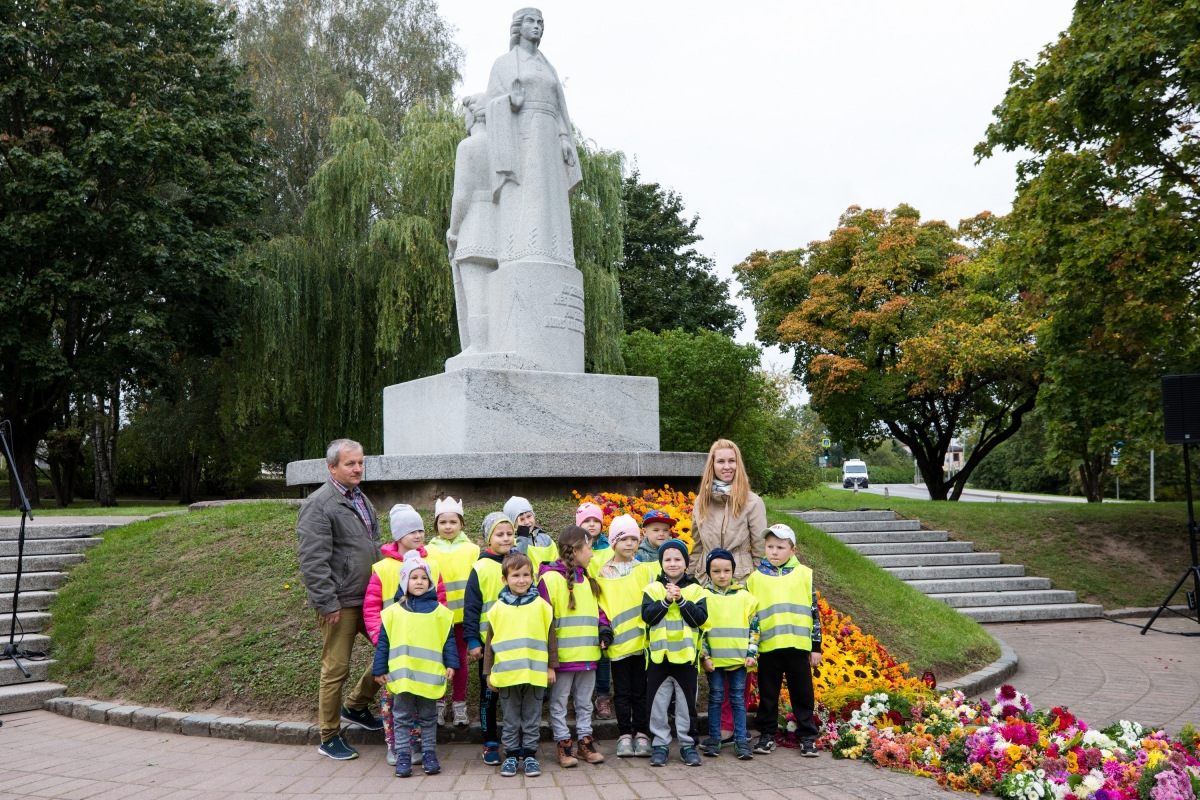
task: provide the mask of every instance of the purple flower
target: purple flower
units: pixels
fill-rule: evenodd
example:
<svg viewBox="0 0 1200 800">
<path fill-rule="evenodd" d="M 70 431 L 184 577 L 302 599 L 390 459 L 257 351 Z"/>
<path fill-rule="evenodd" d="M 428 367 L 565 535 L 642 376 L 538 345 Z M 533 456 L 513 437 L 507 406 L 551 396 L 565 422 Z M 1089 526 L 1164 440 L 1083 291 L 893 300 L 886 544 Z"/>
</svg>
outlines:
<svg viewBox="0 0 1200 800">
<path fill-rule="evenodd" d="M 1156 785 L 1151 790 L 1151 800 L 1195 800 L 1195 795 L 1192 790 L 1190 781 L 1186 774 L 1175 768 L 1164 770 L 1155 775 Z"/>
</svg>

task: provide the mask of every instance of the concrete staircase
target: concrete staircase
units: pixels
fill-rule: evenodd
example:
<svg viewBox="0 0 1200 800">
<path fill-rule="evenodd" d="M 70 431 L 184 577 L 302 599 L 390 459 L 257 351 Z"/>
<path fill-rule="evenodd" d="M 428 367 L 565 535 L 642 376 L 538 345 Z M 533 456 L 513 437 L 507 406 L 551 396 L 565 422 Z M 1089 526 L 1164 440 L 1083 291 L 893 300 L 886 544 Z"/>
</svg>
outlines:
<svg viewBox="0 0 1200 800">
<path fill-rule="evenodd" d="M 975 552 L 972 542 L 951 541 L 946 531 L 921 530 L 920 521 L 898 519 L 893 511 L 866 511 L 824 512 L 788 512 L 855 549 L 884 569 L 917 589 L 980 622 L 1007 622 L 1095 618 L 1103 616 L 1103 606 L 1079 603 L 1074 592 L 1052 589 L 1050 579 L 1027 577 L 1023 566 L 1003 564 L 1000 553 Z"/>
<path fill-rule="evenodd" d="M 104 540 L 97 535 L 114 526 L 103 522 L 63 525 L 27 525 L 20 593 L 17 610 L 16 645 L 24 652 L 50 652 L 50 637 L 41 633 L 50 619 L 49 609 L 60 587 L 68 578 L 65 569 L 82 561 L 87 550 Z M 27 680 L 10 658 L 0 662 L 0 714 L 41 708 L 46 700 L 60 695 L 66 687 L 48 681 L 48 672 L 53 659 L 33 660 L 21 659 L 21 663 L 32 675 Z M 19 518 L 0 517 L 0 650 L 9 643 L 16 577 L 19 525 Z"/>
</svg>

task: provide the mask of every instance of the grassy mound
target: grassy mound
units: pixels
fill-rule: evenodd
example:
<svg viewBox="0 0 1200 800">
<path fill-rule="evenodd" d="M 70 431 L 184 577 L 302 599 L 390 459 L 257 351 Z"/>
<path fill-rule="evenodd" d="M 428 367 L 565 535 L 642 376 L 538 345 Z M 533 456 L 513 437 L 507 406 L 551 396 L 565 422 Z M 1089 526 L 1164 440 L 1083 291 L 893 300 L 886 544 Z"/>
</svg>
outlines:
<svg viewBox="0 0 1200 800">
<path fill-rule="evenodd" d="M 318 690 L 320 640 L 313 610 L 308 609 L 296 557 L 295 508 L 266 503 L 234 506 L 144 522 L 113 530 L 72 573 L 53 607 L 54 679 L 68 683 L 72 694 L 187 710 L 211 709 L 251 715 L 311 720 Z M 798 530 L 802 559 L 814 568 L 817 584 L 824 596 L 915 670 L 933 669 L 943 681 L 981 666 L 999 655 L 995 645 L 980 626 L 898 581 L 849 548 L 779 512 L 771 512 L 772 521 L 786 521 Z M 554 531 L 573 521 L 574 501 L 538 502 L 539 520 Z M 467 508 L 467 529 L 474 536 L 488 507 Z M 352 675 L 366 668 L 368 647 L 356 645 Z"/>
</svg>

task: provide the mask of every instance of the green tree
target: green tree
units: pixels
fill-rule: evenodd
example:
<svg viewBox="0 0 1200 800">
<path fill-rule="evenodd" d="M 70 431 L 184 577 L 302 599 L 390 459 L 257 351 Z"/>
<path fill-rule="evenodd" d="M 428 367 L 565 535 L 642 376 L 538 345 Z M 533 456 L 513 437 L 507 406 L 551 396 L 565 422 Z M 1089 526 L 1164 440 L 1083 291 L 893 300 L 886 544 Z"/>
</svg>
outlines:
<svg viewBox="0 0 1200 800">
<path fill-rule="evenodd" d="M 964 222 L 957 233 L 942 221 L 920 222 L 917 210 L 903 205 L 891 212 L 850 207 L 829 240 L 813 243 L 805 250 L 754 253 L 734 270 L 759 314 L 758 340 L 780 346 L 795 353 L 794 373 L 803 376 L 813 404 L 835 439 L 863 451 L 871 451 L 889 435 L 911 448 L 933 500 L 957 499 L 974 467 L 998 444 L 1018 431 L 1022 416 L 1033 408 L 1037 389 L 1037 358 L 1029 331 L 1014 307 L 1011 290 L 996 269 L 994 254 L 1001 233 L 997 221 L 987 214 Z M 961 471 L 947 480 L 943 472 L 944 455 L 965 426 L 978 425 L 981 438 Z"/>
<path fill-rule="evenodd" d="M 1060 468 L 1054 468 L 1049 463 L 1047 426 L 1039 410 L 1036 409 L 1024 418 L 1021 429 L 1010 439 L 998 446 L 976 469 L 971 480 L 971 485 L 976 488 L 1033 493 L 1056 494 L 1069 494 L 1071 487 L 1070 474 Z"/>
<path fill-rule="evenodd" d="M 625 330 L 629 332 L 645 329 L 655 333 L 677 329 L 693 332 L 704 330 L 716 331 L 732 336 L 744 323 L 744 315 L 730 301 L 728 280 L 722 281 L 715 274 L 715 262 L 692 247 L 703 239 L 695 232 L 700 216 L 685 219 L 683 198 L 674 190 L 665 190 L 657 183 L 643 183 L 637 169 L 623 181 L 623 192 L 626 214 L 623 263 L 619 270 L 621 299 L 625 320 Z"/>
<path fill-rule="evenodd" d="M 1013 68 L 1010 86 L 976 155 L 986 159 L 998 148 L 1028 152 L 1018 166 L 1018 186 L 1005 262 L 1023 296 L 1026 315 L 1036 326 L 1037 344 L 1045 359 L 1045 382 L 1038 403 L 1046 422 L 1049 461 L 1056 467 L 1075 469 L 1089 501 L 1099 501 L 1109 468 L 1108 453 L 1114 442 L 1151 437 L 1160 420 L 1158 378 L 1162 373 L 1195 371 L 1200 365 L 1196 328 L 1200 249 L 1200 140 L 1194 126 L 1200 115 L 1200 3 L 1129 0 L 1078 3 L 1068 30 L 1042 52 L 1034 65 L 1019 61 Z"/>
<path fill-rule="evenodd" d="M 90 5 L 61 0 L 18 2 L 5 6 L 0 49 L 0 263 L 0 415 L 13 420 L 18 474 L 26 486 L 34 486 L 34 455 L 41 439 L 60 421 L 69 395 L 96 395 L 109 411 L 116 408 L 120 384 L 134 376 L 149 382 L 173 353 L 211 352 L 236 328 L 237 310 L 226 305 L 229 285 L 242 277 L 230 260 L 253 234 L 245 222 L 261 203 L 259 124 L 237 68 L 225 54 L 231 14 L 203 0 L 120 0 Z"/>
</svg>

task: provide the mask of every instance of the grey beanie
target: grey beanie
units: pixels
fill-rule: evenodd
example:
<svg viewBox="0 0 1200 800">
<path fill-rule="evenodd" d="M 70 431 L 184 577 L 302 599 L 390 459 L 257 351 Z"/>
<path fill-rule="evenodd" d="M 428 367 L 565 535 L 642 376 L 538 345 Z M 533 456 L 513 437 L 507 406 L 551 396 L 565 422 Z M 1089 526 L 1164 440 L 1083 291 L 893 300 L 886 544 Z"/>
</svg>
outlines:
<svg viewBox="0 0 1200 800">
<path fill-rule="evenodd" d="M 517 519 L 521 514 L 534 511 L 533 507 L 526 498 L 513 496 L 505 504 L 503 508 L 504 515 L 515 525 Z"/>
<path fill-rule="evenodd" d="M 397 541 L 405 535 L 417 531 L 424 531 L 425 526 L 422 517 L 411 505 L 403 504 L 395 504 L 389 512 L 392 539 Z"/>
</svg>

